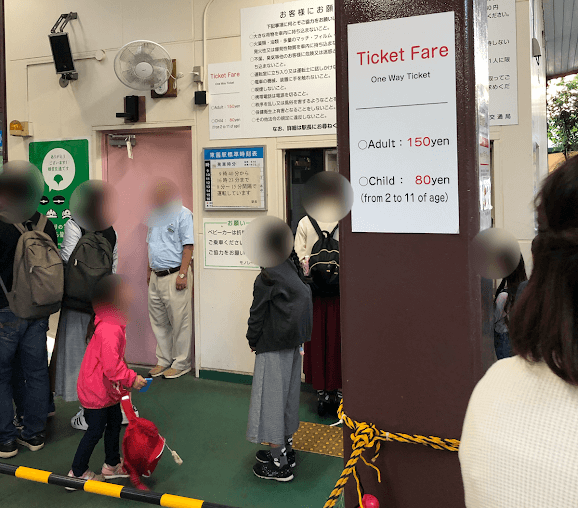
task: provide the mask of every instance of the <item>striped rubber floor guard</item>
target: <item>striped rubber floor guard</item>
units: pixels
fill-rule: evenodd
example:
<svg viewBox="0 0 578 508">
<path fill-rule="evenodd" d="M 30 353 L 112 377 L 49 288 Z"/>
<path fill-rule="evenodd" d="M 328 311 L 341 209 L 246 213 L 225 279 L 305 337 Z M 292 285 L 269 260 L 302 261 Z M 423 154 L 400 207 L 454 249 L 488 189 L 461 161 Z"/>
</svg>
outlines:
<svg viewBox="0 0 578 508">
<path fill-rule="evenodd" d="M 235 508 L 230 506 L 217 504 L 206 501 L 168 494 L 162 494 L 151 491 L 145 491 L 110 483 L 79 479 L 59 475 L 46 471 L 34 469 L 22 466 L 17 466 L 0 462 L 0 473 L 36 482 L 72 488 L 105 496 L 142 502 L 169 508 Z"/>
</svg>

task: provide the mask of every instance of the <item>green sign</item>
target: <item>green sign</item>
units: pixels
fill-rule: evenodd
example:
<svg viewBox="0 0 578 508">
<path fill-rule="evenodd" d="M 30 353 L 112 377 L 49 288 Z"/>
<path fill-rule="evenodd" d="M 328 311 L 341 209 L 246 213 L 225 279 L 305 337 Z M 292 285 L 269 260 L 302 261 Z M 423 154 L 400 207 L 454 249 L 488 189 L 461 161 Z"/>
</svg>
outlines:
<svg viewBox="0 0 578 508">
<path fill-rule="evenodd" d="M 58 247 L 61 247 L 64 234 L 64 225 L 71 216 L 69 206 L 71 195 L 77 186 L 89 179 L 89 147 L 87 138 L 79 140 L 65 140 L 41 142 L 31 142 L 29 146 L 29 161 L 37 167 L 43 174 L 45 185 L 44 192 L 38 210 L 41 214 L 45 214 L 55 225 L 58 241 Z"/>
</svg>

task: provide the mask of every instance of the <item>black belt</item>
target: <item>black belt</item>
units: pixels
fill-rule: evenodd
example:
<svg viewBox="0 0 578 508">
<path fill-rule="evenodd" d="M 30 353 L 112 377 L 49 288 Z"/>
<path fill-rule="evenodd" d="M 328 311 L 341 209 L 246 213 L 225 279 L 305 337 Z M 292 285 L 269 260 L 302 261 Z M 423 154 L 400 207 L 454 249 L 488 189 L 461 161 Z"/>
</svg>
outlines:
<svg viewBox="0 0 578 508">
<path fill-rule="evenodd" d="M 175 267 L 177 268 L 172 268 L 165 270 L 157 271 L 153 272 L 155 273 L 157 277 L 163 277 L 174 273 L 180 270 L 180 267 Z"/>
</svg>

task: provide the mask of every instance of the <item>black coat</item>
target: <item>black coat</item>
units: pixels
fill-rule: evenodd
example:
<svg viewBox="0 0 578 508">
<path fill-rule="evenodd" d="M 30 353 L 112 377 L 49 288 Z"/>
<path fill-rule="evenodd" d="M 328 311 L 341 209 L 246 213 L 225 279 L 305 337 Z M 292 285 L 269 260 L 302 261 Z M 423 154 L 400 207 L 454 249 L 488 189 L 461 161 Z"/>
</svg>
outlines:
<svg viewBox="0 0 578 508">
<path fill-rule="evenodd" d="M 247 338 L 251 347 L 256 350 L 257 354 L 294 348 L 310 340 L 311 336 L 313 316 L 313 307 L 310 287 L 301 280 L 293 262 L 289 259 L 280 265 L 266 270 L 272 281 L 267 283 L 262 274 L 257 275 L 254 285 L 253 298 L 248 325 Z"/>
</svg>

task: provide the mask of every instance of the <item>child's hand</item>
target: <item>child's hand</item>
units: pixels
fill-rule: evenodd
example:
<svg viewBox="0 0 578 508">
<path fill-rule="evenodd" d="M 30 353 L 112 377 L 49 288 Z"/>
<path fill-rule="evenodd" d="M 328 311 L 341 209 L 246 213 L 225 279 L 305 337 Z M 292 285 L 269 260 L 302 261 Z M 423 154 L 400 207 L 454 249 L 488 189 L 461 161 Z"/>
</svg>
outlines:
<svg viewBox="0 0 578 508">
<path fill-rule="evenodd" d="M 144 387 L 147 383 L 146 379 L 139 375 L 137 375 L 137 377 L 134 382 L 132 386 L 132 388 L 139 390 Z"/>
</svg>

